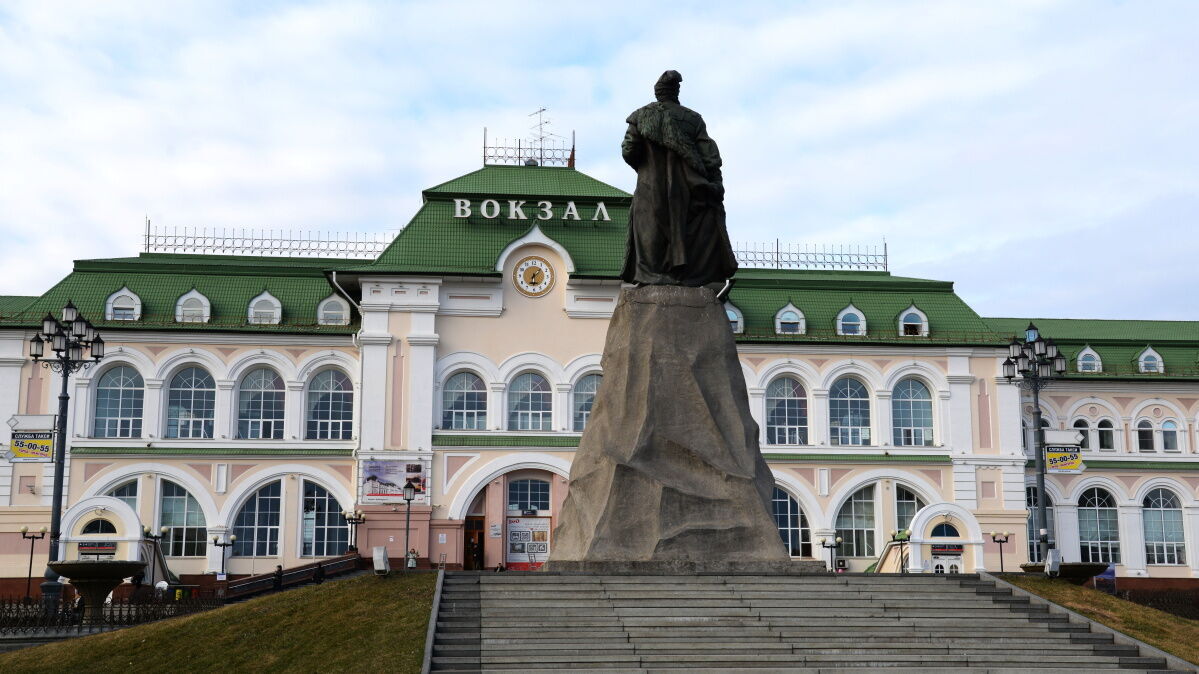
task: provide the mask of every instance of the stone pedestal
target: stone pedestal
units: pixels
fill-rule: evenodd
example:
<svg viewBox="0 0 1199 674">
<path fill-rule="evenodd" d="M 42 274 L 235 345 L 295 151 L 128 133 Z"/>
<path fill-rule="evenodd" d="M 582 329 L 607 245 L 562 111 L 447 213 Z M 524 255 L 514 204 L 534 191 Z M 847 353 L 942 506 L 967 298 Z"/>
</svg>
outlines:
<svg viewBox="0 0 1199 674">
<path fill-rule="evenodd" d="M 759 451 L 757 425 L 751 418 L 743 375 L 724 307 L 707 287 L 645 286 L 623 291 L 608 330 L 603 362 L 604 379 L 571 469 L 570 487 L 554 534 L 549 570 L 553 571 L 661 568 L 692 572 L 727 570 L 743 565 L 782 569 L 790 560 L 768 508 L 775 482 Z"/>
</svg>

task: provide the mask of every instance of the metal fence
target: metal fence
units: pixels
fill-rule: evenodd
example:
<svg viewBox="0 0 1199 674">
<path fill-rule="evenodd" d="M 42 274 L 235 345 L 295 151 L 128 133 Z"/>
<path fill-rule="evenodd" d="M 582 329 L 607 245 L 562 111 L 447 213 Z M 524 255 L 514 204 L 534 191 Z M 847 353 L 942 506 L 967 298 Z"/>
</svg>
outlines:
<svg viewBox="0 0 1199 674">
<path fill-rule="evenodd" d="M 231 581 L 225 592 L 226 600 L 241 599 L 279 589 L 320 581 L 326 578 L 349 573 L 357 569 L 360 557 L 358 553 L 350 553 L 340 557 L 284 570 L 281 578 L 277 579 L 275 573 L 270 573 L 246 577 Z"/>
<path fill-rule="evenodd" d="M 49 607 L 39 601 L 27 602 L 23 599 L 1 598 L 0 603 L 0 635 L 33 634 L 70 636 L 75 634 L 101 631 L 150 622 L 210 610 L 222 606 L 224 601 L 213 598 L 191 598 L 176 600 L 152 599 L 143 601 L 131 600 L 119 600 L 107 602 L 99 618 L 90 620 L 85 617 L 82 604 L 71 600 Z"/>
</svg>

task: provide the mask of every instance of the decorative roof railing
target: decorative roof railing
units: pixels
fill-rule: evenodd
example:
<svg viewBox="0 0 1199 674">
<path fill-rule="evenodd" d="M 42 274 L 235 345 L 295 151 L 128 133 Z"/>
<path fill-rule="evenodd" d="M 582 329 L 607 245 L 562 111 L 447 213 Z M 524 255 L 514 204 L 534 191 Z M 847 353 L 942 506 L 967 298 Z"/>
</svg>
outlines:
<svg viewBox="0 0 1199 674">
<path fill-rule="evenodd" d="M 147 222 L 144 238 L 144 252 L 303 257 L 324 258 L 373 259 L 383 252 L 396 236 L 395 232 L 338 232 L 232 228 L 153 227 Z"/>
<path fill-rule="evenodd" d="M 888 271 L 888 255 L 886 242 L 880 246 L 862 246 L 791 244 L 782 244 L 777 240 L 773 242 L 737 242 L 733 245 L 736 258 L 741 266 L 755 268 L 792 269 L 867 270 Z"/>
</svg>

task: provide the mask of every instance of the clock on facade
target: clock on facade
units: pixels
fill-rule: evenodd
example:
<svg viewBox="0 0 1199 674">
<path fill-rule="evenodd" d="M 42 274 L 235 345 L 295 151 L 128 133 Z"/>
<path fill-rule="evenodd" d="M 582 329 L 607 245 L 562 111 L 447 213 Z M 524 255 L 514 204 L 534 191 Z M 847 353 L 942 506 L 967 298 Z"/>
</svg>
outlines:
<svg viewBox="0 0 1199 674">
<path fill-rule="evenodd" d="M 518 291 L 529 297 L 540 297 L 546 295 L 553 286 L 555 279 L 555 272 L 547 260 L 538 256 L 528 256 L 518 262 L 513 272 L 513 282 Z"/>
</svg>

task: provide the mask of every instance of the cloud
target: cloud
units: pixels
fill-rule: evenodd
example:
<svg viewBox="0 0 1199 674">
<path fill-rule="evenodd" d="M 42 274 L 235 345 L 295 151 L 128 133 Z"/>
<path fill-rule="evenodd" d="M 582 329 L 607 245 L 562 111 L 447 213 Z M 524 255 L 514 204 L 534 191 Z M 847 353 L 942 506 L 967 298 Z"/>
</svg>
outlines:
<svg viewBox="0 0 1199 674">
<path fill-rule="evenodd" d="M 703 113 L 725 156 L 731 236 L 736 240 L 889 245 L 895 273 L 952 280 L 978 312 L 1056 316 L 1195 319 L 1186 288 L 1199 280 L 1185 251 L 1194 249 L 1192 196 L 1199 185 L 1199 98 L 1191 70 L 1199 51 L 1189 32 L 1199 10 L 1190 3 L 962 2 L 918 0 L 907 2 L 664 4 L 631 3 L 143 2 L 13 3 L 0 10 L 0 231 L 1 293 L 39 294 L 69 271 L 71 258 L 129 255 L 138 249 L 145 215 L 162 225 L 368 231 L 397 230 L 417 211 L 421 190 L 478 167 L 483 126 L 494 136 L 525 137 L 531 112 L 544 104 L 560 134 L 577 129 L 580 169 L 628 190 L 633 179 L 617 150 L 627 113 L 650 99 L 652 82 L 668 66 L 684 72 L 683 101 Z"/>
</svg>

